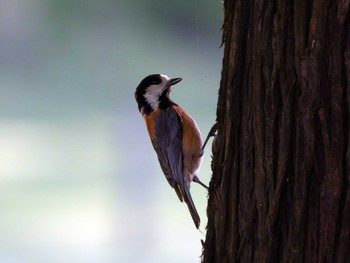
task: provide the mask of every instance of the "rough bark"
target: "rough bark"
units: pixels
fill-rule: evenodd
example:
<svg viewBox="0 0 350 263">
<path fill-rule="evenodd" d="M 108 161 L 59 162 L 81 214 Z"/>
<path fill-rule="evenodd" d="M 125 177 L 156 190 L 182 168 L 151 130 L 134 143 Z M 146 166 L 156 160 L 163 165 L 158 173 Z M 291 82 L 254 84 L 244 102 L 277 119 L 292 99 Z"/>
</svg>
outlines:
<svg viewBox="0 0 350 263">
<path fill-rule="evenodd" d="M 312 1 L 298 0 L 224 0 L 225 17 L 223 31 L 224 57 L 217 112 L 218 133 L 213 143 L 212 179 L 209 188 L 207 236 L 204 245 L 202 261 L 206 263 L 247 262 L 350 262 L 350 149 L 349 145 L 350 87 L 350 35 L 349 0 L 316 0 Z"/>
</svg>

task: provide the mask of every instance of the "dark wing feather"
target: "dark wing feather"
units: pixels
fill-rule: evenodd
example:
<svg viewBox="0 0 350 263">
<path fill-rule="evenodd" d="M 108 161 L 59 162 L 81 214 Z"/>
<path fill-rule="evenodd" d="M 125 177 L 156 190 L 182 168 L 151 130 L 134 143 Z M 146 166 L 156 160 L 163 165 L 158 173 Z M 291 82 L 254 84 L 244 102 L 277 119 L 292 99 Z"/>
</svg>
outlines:
<svg viewBox="0 0 350 263">
<path fill-rule="evenodd" d="M 182 166 L 182 128 L 181 121 L 176 111 L 171 108 L 166 108 L 168 109 L 161 110 L 155 119 L 155 128 L 156 132 L 155 137 L 152 141 L 153 146 L 157 154 L 160 165 L 165 176 L 170 185 L 174 188 L 181 202 L 183 194 L 179 188 L 179 184 L 183 181 L 182 174 L 183 167 Z"/>
<path fill-rule="evenodd" d="M 189 189 L 189 184 L 184 181 L 183 166 L 182 141 L 183 135 L 182 122 L 177 112 L 173 108 L 169 107 L 170 108 L 162 109 L 155 119 L 155 130 L 156 132 L 155 137 L 152 141 L 153 146 L 158 156 L 159 161 L 164 174 L 169 183 L 175 190 L 181 202 L 184 199 L 189 209 L 196 226 L 198 228 L 200 223 L 200 219 L 193 202 Z"/>
</svg>

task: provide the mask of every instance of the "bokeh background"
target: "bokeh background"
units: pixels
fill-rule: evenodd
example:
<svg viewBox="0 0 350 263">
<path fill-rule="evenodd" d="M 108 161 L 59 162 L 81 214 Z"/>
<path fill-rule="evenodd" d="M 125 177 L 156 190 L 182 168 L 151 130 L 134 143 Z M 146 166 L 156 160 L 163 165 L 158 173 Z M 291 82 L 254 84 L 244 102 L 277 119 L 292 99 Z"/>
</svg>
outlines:
<svg viewBox="0 0 350 263">
<path fill-rule="evenodd" d="M 205 238 L 207 192 L 198 185 L 192 185 L 191 192 L 202 220 L 200 231 L 196 230 L 185 204 L 180 203 L 174 191 L 170 188 L 161 171 L 134 98 L 135 88 L 144 77 L 153 73 L 161 73 L 173 77 L 182 77 L 183 81 L 174 87 L 172 98 L 192 114 L 205 136 L 214 122 L 222 59 L 221 30 L 223 11 L 221 0 L 152 0 L 147 1 L 139 0 L 1 0 L 0 5 L 0 263 L 38 263 L 94 262 L 99 263 L 200 262 L 201 240 Z M 210 178 L 210 145 L 198 176 L 208 185 Z"/>
</svg>

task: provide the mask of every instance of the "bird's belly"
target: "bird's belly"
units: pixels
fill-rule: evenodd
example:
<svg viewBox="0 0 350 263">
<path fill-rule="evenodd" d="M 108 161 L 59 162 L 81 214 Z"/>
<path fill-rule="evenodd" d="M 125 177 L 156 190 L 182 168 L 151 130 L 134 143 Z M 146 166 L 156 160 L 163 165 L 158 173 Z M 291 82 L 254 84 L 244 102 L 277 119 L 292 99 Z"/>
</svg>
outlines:
<svg viewBox="0 0 350 263">
<path fill-rule="evenodd" d="M 198 126 L 190 115 L 186 113 L 183 109 L 178 106 L 174 106 L 174 108 L 181 117 L 182 121 L 183 129 L 183 137 L 182 141 L 183 153 L 183 168 L 188 180 L 192 181 L 194 176 L 199 168 L 201 164 L 202 160 L 202 141 L 200 132 Z"/>
</svg>

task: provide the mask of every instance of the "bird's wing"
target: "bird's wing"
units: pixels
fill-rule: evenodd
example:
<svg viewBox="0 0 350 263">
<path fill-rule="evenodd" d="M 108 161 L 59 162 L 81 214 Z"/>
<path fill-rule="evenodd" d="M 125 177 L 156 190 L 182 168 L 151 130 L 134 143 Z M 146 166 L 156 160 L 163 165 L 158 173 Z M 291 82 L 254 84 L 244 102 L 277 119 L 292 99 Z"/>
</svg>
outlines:
<svg viewBox="0 0 350 263">
<path fill-rule="evenodd" d="M 181 186 L 184 180 L 183 178 L 182 149 L 182 141 L 183 131 L 182 127 L 181 120 L 176 111 L 170 107 L 160 111 L 154 121 L 155 123 L 155 134 L 152 143 L 158 157 L 160 165 L 166 178 L 169 183 L 175 190 L 181 202 L 183 201 L 183 194 L 181 190 Z"/>
<path fill-rule="evenodd" d="M 196 227 L 198 228 L 200 223 L 200 218 L 193 202 L 189 189 L 189 183 L 185 181 L 183 167 L 182 141 L 183 135 L 182 120 L 176 111 L 171 107 L 160 111 L 155 120 L 155 135 L 152 141 L 154 148 L 157 153 L 160 164 L 165 176 L 169 183 L 175 190 L 181 202 L 184 199 L 188 207 Z"/>
</svg>

